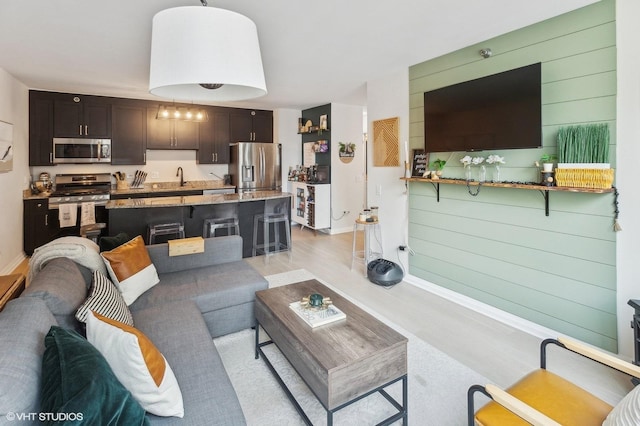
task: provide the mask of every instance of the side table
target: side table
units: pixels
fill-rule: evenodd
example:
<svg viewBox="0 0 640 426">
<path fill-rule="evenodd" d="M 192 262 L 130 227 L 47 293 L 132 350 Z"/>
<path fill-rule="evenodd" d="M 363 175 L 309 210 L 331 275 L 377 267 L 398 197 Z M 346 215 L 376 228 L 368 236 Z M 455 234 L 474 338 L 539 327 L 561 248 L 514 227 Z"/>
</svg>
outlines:
<svg viewBox="0 0 640 426">
<path fill-rule="evenodd" d="M 25 288 L 25 276 L 22 274 L 10 274 L 12 275 L 0 276 L 0 312 L 4 307 L 10 300 L 19 296 Z"/>
<path fill-rule="evenodd" d="M 378 220 L 369 222 L 356 219 L 353 227 L 352 256 L 351 269 L 353 269 L 353 265 L 356 260 L 364 262 L 364 275 L 367 276 L 367 266 L 370 261 L 383 257 L 381 228 Z M 357 230 L 362 229 L 364 236 L 364 245 L 363 250 L 356 250 Z M 375 251 L 372 247 L 372 238 L 377 244 L 379 251 Z"/>
</svg>

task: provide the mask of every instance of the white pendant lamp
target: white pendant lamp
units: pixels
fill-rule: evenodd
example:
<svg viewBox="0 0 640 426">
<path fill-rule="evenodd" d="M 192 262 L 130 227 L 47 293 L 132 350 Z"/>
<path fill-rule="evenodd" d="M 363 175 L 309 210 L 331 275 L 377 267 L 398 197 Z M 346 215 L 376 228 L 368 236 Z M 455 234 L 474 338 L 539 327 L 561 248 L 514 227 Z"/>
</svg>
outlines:
<svg viewBox="0 0 640 426">
<path fill-rule="evenodd" d="M 169 99 L 196 101 L 234 101 L 259 97 L 267 93 L 256 27 L 253 21 L 238 13 L 222 9 L 196 6 L 166 9 L 156 14 L 153 19 L 149 90 L 154 95 Z M 207 3 L 202 0 L 203 6 Z"/>
</svg>

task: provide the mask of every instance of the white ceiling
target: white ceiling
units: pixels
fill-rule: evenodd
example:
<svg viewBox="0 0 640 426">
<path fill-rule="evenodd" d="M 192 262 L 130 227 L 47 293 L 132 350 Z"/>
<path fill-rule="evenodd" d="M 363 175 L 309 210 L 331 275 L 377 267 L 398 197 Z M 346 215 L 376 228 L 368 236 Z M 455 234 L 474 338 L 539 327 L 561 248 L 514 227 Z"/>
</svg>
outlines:
<svg viewBox="0 0 640 426">
<path fill-rule="evenodd" d="M 239 107 L 301 109 L 332 102 L 365 105 L 366 83 L 415 64 L 597 1 L 592 0 L 404 0 L 395 2 L 363 0 L 329 0 L 309 2 L 297 0 L 209 0 L 209 6 L 237 11 L 253 19 L 258 28 L 268 94 L 258 99 L 232 104 Z M 33 89 L 137 98 L 154 99 L 148 92 L 148 77 L 151 25 L 154 14 L 166 8 L 201 5 L 198 0 L 0 0 L 0 67 Z"/>
</svg>

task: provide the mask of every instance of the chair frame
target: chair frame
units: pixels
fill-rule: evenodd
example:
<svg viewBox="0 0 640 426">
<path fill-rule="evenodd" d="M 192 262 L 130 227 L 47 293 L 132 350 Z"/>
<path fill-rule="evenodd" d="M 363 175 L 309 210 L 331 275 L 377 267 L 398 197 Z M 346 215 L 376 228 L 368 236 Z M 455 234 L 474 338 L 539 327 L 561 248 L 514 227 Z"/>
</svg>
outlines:
<svg viewBox="0 0 640 426">
<path fill-rule="evenodd" d="M 560 425 L 557 422 L 520 400 L 514 397 L 507 392 L 494 385 L 488 384 L 484 385 L 474 385 L 470 387 L 467 394 L 468 404 L 468 426 L 475 426 L 475 420 L 474 395 L 478 392 L 483 394 L 532 425 L 549 426 Z M 640 367 L 636 365 L 618 358 L 610 354 L 595 348 L 567 338 L 560 337 L 556 339 L 545 339 L 540 346 L 540 369 L 546 369 L 547 361 L 546 349 L 549 344 L 553 344 L 559 347 L 616 370 L 640 379 Z"/>
</svg>

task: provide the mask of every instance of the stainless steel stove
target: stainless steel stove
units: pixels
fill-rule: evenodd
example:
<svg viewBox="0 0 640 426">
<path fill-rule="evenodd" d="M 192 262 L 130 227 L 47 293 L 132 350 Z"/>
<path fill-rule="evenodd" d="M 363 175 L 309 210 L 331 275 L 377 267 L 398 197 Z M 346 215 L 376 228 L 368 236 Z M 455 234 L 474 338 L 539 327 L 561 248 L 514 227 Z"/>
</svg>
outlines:
<svg viewBox="0 0 640 426">
<path fill-rule="evenodd" d="M 111 176 L 109 173 L 99 173 L 97 174 L 59 174 L 55 176 L 55 189 L 49 198 L 49 209 L 57 209 L 60 204 L 74 203 L 93 202 L 97 206 L 103 206 L 110 200 Z"/>
</svg>

